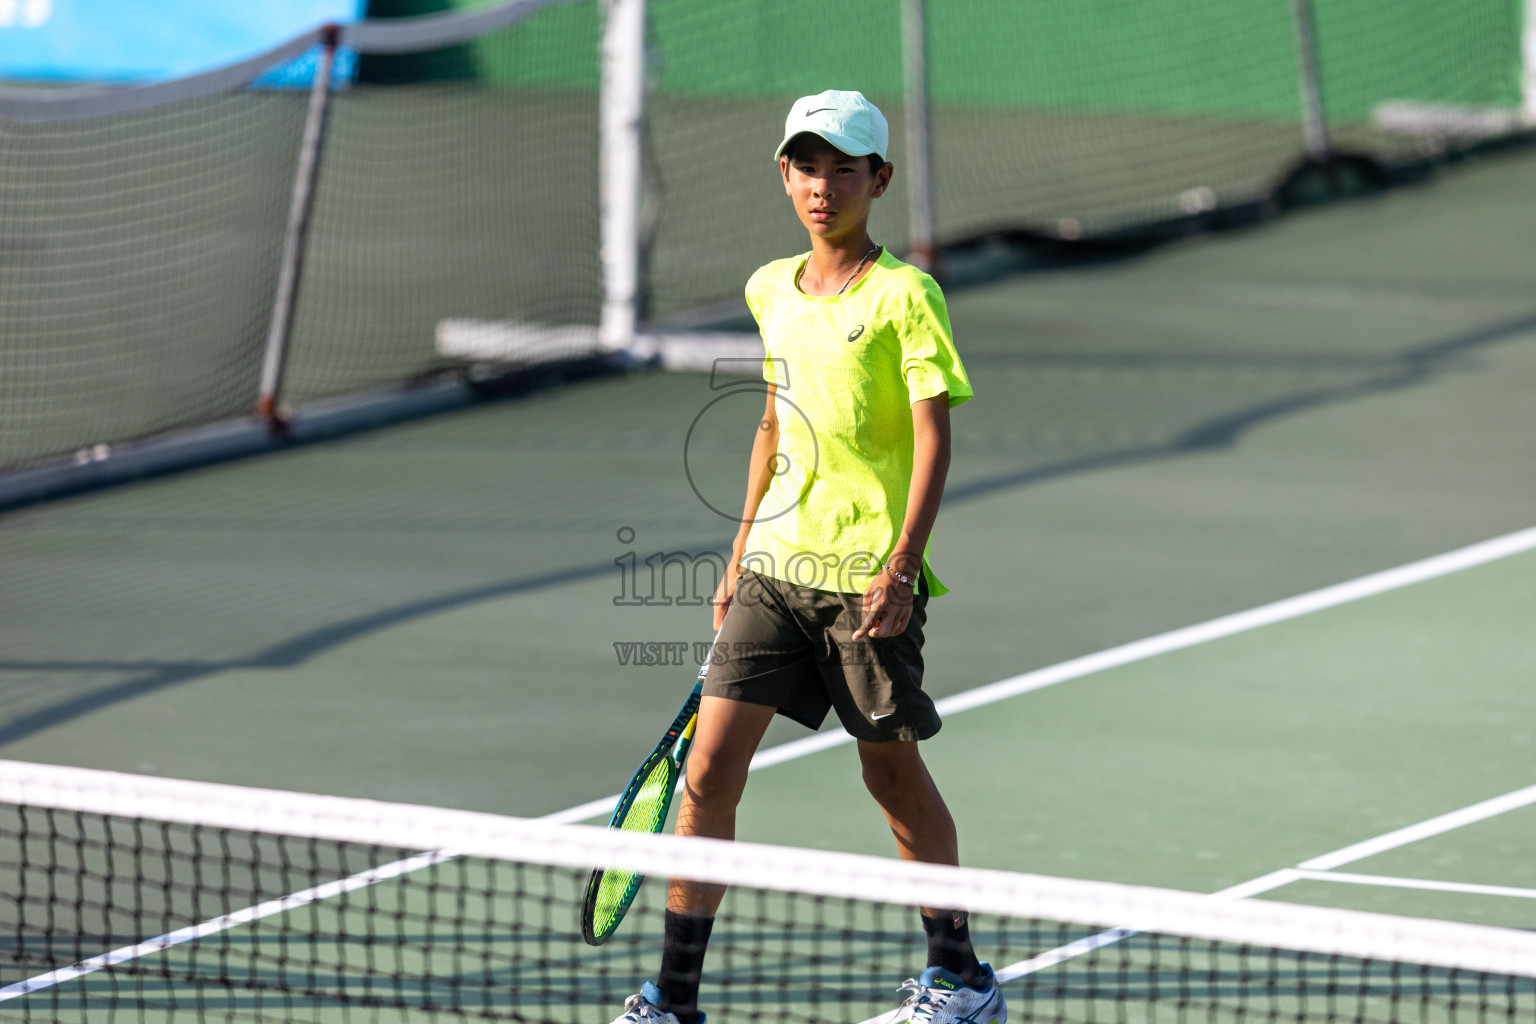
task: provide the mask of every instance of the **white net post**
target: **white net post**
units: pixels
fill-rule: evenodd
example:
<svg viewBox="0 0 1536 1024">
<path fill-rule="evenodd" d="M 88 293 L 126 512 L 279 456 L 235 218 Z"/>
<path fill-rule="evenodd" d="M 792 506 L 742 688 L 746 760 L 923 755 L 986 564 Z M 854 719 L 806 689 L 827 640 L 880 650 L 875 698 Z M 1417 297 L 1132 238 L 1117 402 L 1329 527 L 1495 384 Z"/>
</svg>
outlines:
<svg viewBox="0 0 1536 1024">
<path fill-rule="evenodd" d="M 1318 71 L 1316 37 L 1311 0 L 1293 0 L 1293 24 L 1297 53 L 1298 80 L 1303 124 L 1305 150 L 1309 160 L 1320 164 L 1328 161 L 1331 155 L 1331 148 L 1324 116 L 1322 96 Z"/>
<path fill-rule="evenodd" d="M 282 420 L 278 404 L 301 278 L 305 245 L 318 175 L 333 64 L 340 31 L 334 24 L 323 29 L 321 52 L 317 64 L 295 176 L 263 366 L 256 413 L 277 426 Z"/>
<path fill-rule="evenodd" d="M 1525 0 L 1523 14 L 1521 55 L 1522 53 L 1522 88 L 1521 121 L 1522 126 L 1528 128 L 1536 128 L 1536 0 Z"/>
<path fill-rule="evenodd" d="M 907 139 L 907 166 L 904 170 L 908 184 L 910 235 L 908 262 L 931 272 L 937 269 L 932 196 L 932 176 L 928 102 L 925 0 L 902 0 L 904 60 L 905 115 Z"/>
<path fill-rule="evenodd" d="M 598 344 L 607 351 L 625 351 L 633 346 L 637 330 L 640 277 L 640 209 L 642 189 L 642 133 L 644 107 L 645 0 L 607 0 L 602 42 L 600 209 L 601 213 L 601 257 L 603 293 Z"/>
</svg>

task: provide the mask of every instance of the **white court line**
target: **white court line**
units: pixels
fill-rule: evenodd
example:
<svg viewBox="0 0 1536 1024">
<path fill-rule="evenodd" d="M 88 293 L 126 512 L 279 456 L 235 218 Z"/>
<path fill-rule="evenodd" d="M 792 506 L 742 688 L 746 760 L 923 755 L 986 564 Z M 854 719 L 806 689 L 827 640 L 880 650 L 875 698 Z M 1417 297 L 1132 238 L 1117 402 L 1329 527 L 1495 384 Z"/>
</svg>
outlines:
<svg viewBox="0 0 1536 1024">
<path fill-rule="evenodd" d="M 1536 526 L 1432 557 L 1328 587 L 1041 668 L 937 700 L 935 706 L 941 716 L 966 711 L 1068 681 L 1359 600 L 1536 549 Z M 816 734 L 755 753 L 748 771 L 756 771 L 853 742 L 853 737 L 841 729 Z M 616 794 L 545 816 L 550 820 L 573 823 L 611 814 L 620 796 Z"/>
<path fill-rule="evenodd" d="M 566 824 L 575 824 L 594 818 L 611 816 L 622 794 L 615 794 L 560 811 L 541 816 L 541 820 L 546 820 Z"/>
<path fill-rule="evenodd" d="M 1294 873 L 1300 879 L 1382 887 L 1531 899 L 1536 899 L 1536 889 L 1389 876 L 1367 875 L 1327 871 L 1298 871 Z"/>
<path fill-rule="evenodd" d="M 454 850 L 437 850 L 365 870 L 352 876 L 300 891 L 92 957 L 69 966 L 49 972 L 0 988 L 0 1003 L 66 982 L 127 961 L 162 952 L 172 947 L 307 905 L 315 901 L 340 895 L 453 859 L 459 855 Z M 576 823 L 600 814 L 610 813 L 618 798 L 614 796 L 544 816 L 548 820 L 564 823 Z"/>
<path fill-rule="evenodd" d="M 1325 863 L 1340 866 L 1536 803 L 1536 785 L 1525 788 L 1405 827 L 1306 861 L 1301 867 L 1281 869 L 1210 894 L 1209 899 L 1219 901 L 1245 899 L 1305 879 L 1374 884 L 1404 883 L 1406 887 L 1536 898 L 1536 890 L 1454 883 L 1438 883 L 1314 870 L 1307 866 Z M 999 982 L 1005 982 L 1039 972 L 1139 934 L 1131 928 L 1109 928 L 995 970 Z M 883 1024 L 889 1013 L 866 1020 L 862 1024 Z"/>
<path fill-rule="evenodd" d="M 161 952 L 174 946 L 291 910 L 319 900 L 339 895 L 436 864 L 457 856 L 452 850 L 429 852 L 291 894 L 111 951 L 47 973 L 0 988 L 0 1002 L 57 985 L 120 963 Z"/>
<path fill-rule="evenodd" d="M 1529 528 L 1436 556 L 1279 601 L 1097 652 L 946 697 L 934 702 L 941 716 L 973 709 L 1060 683 L 1238 634 L 1464 570 L 1536 548 L 1536 528 Z M 852 737 L 845 732 L 821 733 L 759 752 L 750 763 L 753 771 L 852 742 Z"/>
<path fill-rule="evenodd" d="M 1536 549 L 1536 526 L 1422 560 L 1202 623 L 1193 625 L 1022 674 L 938 700 L 934 703 L 941 715 L 969 710 L 1064 682 L 1327 609 Z M 242 923 L 228 920 L 271 907 L 261 917 L 319 898 L 311 895 L 322 886 L 186 928 L 0 989 L 0 1001 L 51 985 Z M 757 752 L 748 770 L 759 770 L 853 742 L 847 732 L 827 732 Z M 426 853 L 328 884 L 355 888 L 424 867 L 437 853 Z M 616 794 L 543 816 L 546 821 L 575 823 L 611 814 L 620 796 Z M 1231 894 L 1289 873 L 1284 871 L 1212 895 L 1216 898 L 1242 898 Z M 1035 961 L 1025 961 L 1005 969 L 1020 968 Z M 1347 852 L 1338 851 L 1307 865 Z M 1285 884 L 1281 881 L 1255 892 Z M 1123 935 L 1100 943 L 1117 942 Z"/>
<path fill-rule="evenodd" d="M 1331 853 L 1310 859 L 1297 866 L 1304 870 L 1328 870 L 1395 848 L 1536 803 L 1536 784 L 1384 835 Z"/>
<path fill-rule="evenodd" d="M 1376 877 L 1360 875 L 1335 874 L 1319 869 L 1324 865 L 1336 867 L 1360 860 L 1536 803 L 1536 784 L 1516 791 L 1453 811 L 1311 859 L 1294 868 L 1281 869 L 1211 894 L 1209 899 L 1222 901 L 1249 898 L 1307 878 L 1346 881 Z M 1121 928 L 1107 930 L 999 969 L 996 976 L 1005 981 L 1031 974 L 1119 941 L 1137 933 Z M 1417 887 L 1429 888 L 1436 885 L 1454 885 L 1458 883 L 1424 883 Z M 1528 890 L 1506 890 L 1502 895 L 1521 894 Z M 1476 887 L 1477 892 L 1502 887 Z M 1447 891 L 1475 891 L 1469 889 Z"/>
<path fill-rule="evenodd" d="M 352 876 L 300 891 L 92 957 L 69 966 L 49 972 L 0 988 L 0 1003 L 66 982 L 127 961 L 162 952 L 172 947 L 294 909 L 322 899 L 337 896 L 453 859 L 459 855 L 454 850 L 437 850 L 365 870 Z M 614 795 L 543 817 L 548 820 L 564 823 L 576 823 L 598 815 L 610 813 L 619 798 Z"/>
</svg>

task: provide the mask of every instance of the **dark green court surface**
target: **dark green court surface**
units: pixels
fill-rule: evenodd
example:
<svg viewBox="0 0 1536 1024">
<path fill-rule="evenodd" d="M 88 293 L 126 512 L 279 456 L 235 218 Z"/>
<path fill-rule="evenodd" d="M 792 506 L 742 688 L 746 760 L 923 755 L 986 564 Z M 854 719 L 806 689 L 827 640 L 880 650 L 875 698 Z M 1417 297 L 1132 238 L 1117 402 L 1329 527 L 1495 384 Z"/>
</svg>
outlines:
<svg viewBox="0 0 1536 1024">
<path fill-rule="evenodd" d="M 567 388 L 366 435 L 11 513 L 0 529 L 0 757 L 537 815 L 614 793 L 688 691 L 692 667 L 621 665 L 615 644 L 708 640 L 707 608 L 615 605 L 627 556 L 720 548 L 734 527 L 701 505 L 684 471 L 684 436 L 713 393 L 702 376 L 641 374 Z M 956 459 L 933 556 L 954 593 L 932 607 L 928 684 L 941 695 L 1519 530 L 1536 522 L 1536 213 L 1536 158 L 1521 154 L 1464 166 L 1425 186 L 1295 216 L 1250 233 L 1198 239 L 1133 260 L 1012 278 L 952 295 L 953 320 L 979 396 L 956 414 Z M 1526 555 L 954 716 L 929 755 L 960 820 L 967 862 L 1211 891 L 1533 783 L 1533 565 Z M 755 776 L 741 819 L 744 837 L 886 853 L 891 850 L 846 746 Z M 1529 810 L 1349 867 L 1353 871 L 1531 888 Z M 1272 896 L 1520 924 L 1536 904 L 1306 881 Z M 704 438 L 688 453 L 700 489 L 737 487 L 755 410 L 732 407 L 742 432 Z M 804 734 L 785 724 L 770 743 Z"/>
</svg>

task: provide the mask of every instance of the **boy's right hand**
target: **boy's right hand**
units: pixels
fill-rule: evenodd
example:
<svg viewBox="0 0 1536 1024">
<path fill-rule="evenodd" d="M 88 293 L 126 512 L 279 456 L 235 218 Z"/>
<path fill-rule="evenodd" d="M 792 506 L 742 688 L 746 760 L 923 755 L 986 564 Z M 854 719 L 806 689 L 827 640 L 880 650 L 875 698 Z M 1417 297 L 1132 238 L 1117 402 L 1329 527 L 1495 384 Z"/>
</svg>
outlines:
<svg viewBox="0 0 1536 1024">
<path fill-rule="evenodd" d="M 713 628 L 718 632 L 722 626 L 723 620 L 733 599 L 740 576 L 727 570 L 717 586 L 713 600 Z"/>
</svg>

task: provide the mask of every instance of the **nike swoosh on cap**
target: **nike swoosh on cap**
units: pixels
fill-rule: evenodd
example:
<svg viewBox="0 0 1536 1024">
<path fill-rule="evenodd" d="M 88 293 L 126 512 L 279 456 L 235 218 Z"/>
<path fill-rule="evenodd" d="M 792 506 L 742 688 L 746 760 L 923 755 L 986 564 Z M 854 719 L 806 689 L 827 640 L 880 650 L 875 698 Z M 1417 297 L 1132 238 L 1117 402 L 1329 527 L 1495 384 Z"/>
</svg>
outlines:
<svg viewBox="0 0 1536 1024">
<path fill-rule="evenodd" d="M 836 110 L 836 108 L 817 108 L 819 109 L 807 111 L 804 116 L 809 116 L 816 113 Z"/>
</svg>

